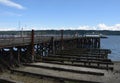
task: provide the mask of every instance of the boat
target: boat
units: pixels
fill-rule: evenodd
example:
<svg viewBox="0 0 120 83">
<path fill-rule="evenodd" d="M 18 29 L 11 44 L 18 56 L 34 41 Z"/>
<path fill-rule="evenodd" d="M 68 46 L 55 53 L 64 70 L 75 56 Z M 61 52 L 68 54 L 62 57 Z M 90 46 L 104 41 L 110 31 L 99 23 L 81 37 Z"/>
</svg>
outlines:
<svg viewBox="0 0 120 83">
<path fill-rule="evenodd" d="M 98 33 L 100 34 L 96 33 L 92 32 L 94 33 L 88 33 L 83 35 L 83 37 L 98 37 L 103 38 L 107 38 L 107 36 L 100 33 Z"/>
</svg>

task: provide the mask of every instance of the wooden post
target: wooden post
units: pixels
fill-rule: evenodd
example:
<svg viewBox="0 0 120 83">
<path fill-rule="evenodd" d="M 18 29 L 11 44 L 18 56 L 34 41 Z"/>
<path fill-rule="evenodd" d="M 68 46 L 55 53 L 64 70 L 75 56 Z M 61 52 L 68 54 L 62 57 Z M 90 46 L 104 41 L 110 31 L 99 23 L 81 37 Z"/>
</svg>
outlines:
<svg viewBox="0 0 120 83">
<path fill-rule="evenodd" d="M 43 56 L 43 51 L 44 45 L 45 44 L 41 43 L 41 56 Z"/>
<path fill-rule="evenodd" d="M 18 50 L 17 58 L 19 65 L 20 63 L 20 56 L 21 48 L 20 47 L 16 48 L 18 49 L 17 52 Z"/>
<path fill-rule="evenodd" d="M 83 48 L 84 40 L 85 39 L 81 38 L 81 48 Z"/>
<path fill-rule="evenodd" d="M 10 64 L 13 68 L 14 64 L 12 63 L 14 63 L 13 54 L 13 48 L 10 48 Z"/>
<path fill-rule="evenodd" d="M 98 40 L 98 48 L 100 48 L 100 37 Z"/>
<path fill-rule="evenodd" d="M 51 38 L 52 44 L 52 53 L 55 54 L 55 46 L 54 41 L 54 37 Z"/>
<path fill-rule="evenodd" d="M 34 61 L 34 30 L 32 30 L 31 39 L 31 59 L 33 63 Z"/>
<path fill-rule="evenodd" d="M 61 50 L 65 49 L 64 48 L 63 43 L 63 30 L 61 30 Z"/>
<path fill-rule="evenodd" d="M 94 48 L 94 38 L 92 38 L 92 48 Z"/>
<path fill-rule="evenodd" d="M 76 48 L 79 48 L 79 39 L 77 35 L 76 42 Z"/>
</svg>

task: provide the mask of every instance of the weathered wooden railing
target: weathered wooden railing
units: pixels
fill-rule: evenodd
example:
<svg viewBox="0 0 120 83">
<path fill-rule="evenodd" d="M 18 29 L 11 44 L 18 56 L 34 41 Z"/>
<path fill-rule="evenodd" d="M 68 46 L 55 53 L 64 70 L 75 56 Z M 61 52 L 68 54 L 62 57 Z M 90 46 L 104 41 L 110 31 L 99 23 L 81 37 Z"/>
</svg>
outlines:
<svg viewBox="0 0 120 83">
<path fill-rule="evenodd" d="M 22 36 L 24 37 L 14 36 L 6 37 L 2 36 L 4 37 L 0 37 L 0 48 L 5 47 L 10 47 L 11 45 L 11 47 L 15 46 L 24 45 L 29 45 L 31 42 L 32 38 L 29 36 Z M 36 36 L 35 34 L 34 39 L 34 44 L 45 42 L 51 41 L 50 40 L 53 36 Z M 61 36 L 54 36 L 54 40 L 54 41 L 61 40 Z M 64 40 L 69 39 L 75 39 L 73 37 L 69 36 L 63 36 Z"/>
</svg>

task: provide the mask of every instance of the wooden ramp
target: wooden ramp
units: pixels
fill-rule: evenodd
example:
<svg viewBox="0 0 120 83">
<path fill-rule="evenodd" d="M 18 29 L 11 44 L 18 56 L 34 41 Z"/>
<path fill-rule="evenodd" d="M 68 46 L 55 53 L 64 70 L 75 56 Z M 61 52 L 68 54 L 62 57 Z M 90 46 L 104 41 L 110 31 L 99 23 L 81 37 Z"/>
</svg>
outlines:
<svg viewBox="0 0 120 83">
<path fill-rule="evenodd" d="M 42 62 L 52 63 L 57 64 L 72 65 L 77 66 L 88 67 L 101 69 L 112 70 L 113 72 L 113 67 L 114 63 L 110 60 L 112 59 L 108 59 L 108 55 L 110 52 L 110 50 L 104 49 L 71 49 L 69 50 L 65 50 L 59 51 L 59 52 L 55 54 L 51 54 L 47 56 L 42 56 L 41 59 Z"/>
<path fill-rule="evenodd" d="M 94 69 L 92 68 L 79 67 L 64 65 L 55 64 L 45 63 L 33 63 L 29 64 L 23 64 L 26 66 L 35 67 L 40 68 L 44 68 L 54 70 L 64 71 L 77 73 L 84 74 L 92 75 L 103 76 L 105 71 L 105 70 Z"/>
<path fill-rule="evenodd" d="M 101 83 L 101 79 L 102 80 L 104 76 L 96 75 L 92 75 L 88 73 L 87 75 L 83 73 L 79 73 L 67 71 L 68 70 L 78 71 L 91 72 L 103 73 L 106 71 L 104 70 L 105 71 L 101 70 L 92 69 L 88 68 L 87 70 L 87 68 L 68 66 L 60 65 L 62 66 L 58 65 L 54 65 L 45 63 L 32 63 L 31 65 L 30 63 L 28 67 L 28 65 L 24 67 L 16 69 L 11 70 L 12 72 L 16 72 L 20 73 L 33 75 L 43 77 L 51 78 L 65 81 L 71 81 L 83 83 Z M 54 69 L 48 69 L 51 67 L 56 68 L 57 68 L 56 70 Z M 62 70 L 58 70 L 59 67 L 61 69 L 66 69 L 66 71 Z M 48 68 L 44 68 L 41 66 L 48 67 L 50 67 Z"/>
<path fill-rule="evenodd" d="M 88 67 L 102 69 L 110 70 L 108 69 L 113 70 L 113 66 L 112 68 L 113 62 L 109 61 L 99 61 L 98 59 L 90 58 L 78 58 L 78 60 L 75 58 L 70 58 L 72 59 L 68 58 L 63 58 L 59 57 L 61 58 L 57 57 L 53 57 L 49 56 L 50 57 L 42 57 L 42 61 L 48 63 L 60 64 L 67 65 L 72 65 L 77 66 L 81 67 L 79 66 Z M 92 60 L 89 60 L 90 59 Z"/>
</svg>

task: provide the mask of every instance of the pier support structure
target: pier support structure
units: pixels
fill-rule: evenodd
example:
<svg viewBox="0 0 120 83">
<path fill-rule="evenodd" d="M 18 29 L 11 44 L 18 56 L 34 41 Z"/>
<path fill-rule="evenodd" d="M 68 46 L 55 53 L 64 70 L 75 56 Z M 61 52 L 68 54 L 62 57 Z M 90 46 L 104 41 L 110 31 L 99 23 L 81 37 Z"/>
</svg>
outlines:
<svg viewBox="0 0 120 83">
<path fill-rule="evenodd" d="M 0 49 L 1 49 L 0 52 L 1 55 L 5 55 L 9 56 L 10 63 L 12 63 L 13 59 L 17 61 L 19 63 L 23 61 L 24 62 L 32 62 L 30 61 L 34 62 L 36 58 L 36 56 L 40 56 L 38 57 L 45 56 L 49 56 L 49 54 L 54 54 L 52 55 L 56 54 L 62 50 L 70 50 L 75 49 L 76 51 L 76 48 L 89 48 L 87 49 L 91 48 L 89 49 L 96 48 L 100 48 L 100 38 L 98 37 L 80 37 L 80 38 L 78 37 L 72 38 L 72 35 L 71 38 L 67 38 L 67 36 L 65 40 L 64 37 L 65 39 L 65 35 L 63 38 L 63 30 L 61 30 L 61 36 L 59 36 L 59 41 L 56 37 L 50 36 L 52 37 L 48 39 L 50 40 L 44 41 L 40 42 L 42 41 L 36 43 L 35 39 L 37 39 L 35 35 L 34 30 L 32 30 L 31 35 L 31 37 L 28 37 L 30 42 L 28 43 L 30 44 L 25 45 L 24 42 L 21 46 L 21 44 L 15 47 L 17 50 L 17 51 L 13 49 L 15 45 L 11 46 L 13 45 L 6 47 L 8 48 L 10 49 L 10 50 L 6 52 L 4 49 L 5 48 L 7 48 L 5 47 L 1 48 Z"/>
<path fill-rule="evenodd" d="M 34 52 L 34 30 L 32 30 L 31 39 L 31 61 L 34 62 L 35 53 Z"/>
<path fill-rule="evenodd" d="M 63 43 L 64 42 L 63 39 L 63 32 L 65 31 L 61 30 L 61 50 L 65 49 L 64 48 Z"/>
<path fill-rule="evenodd" d="M 20 65 L 20 60 L 21 48 L 19 46 L 17 49 L 17 60 Z"/>
</svg>

